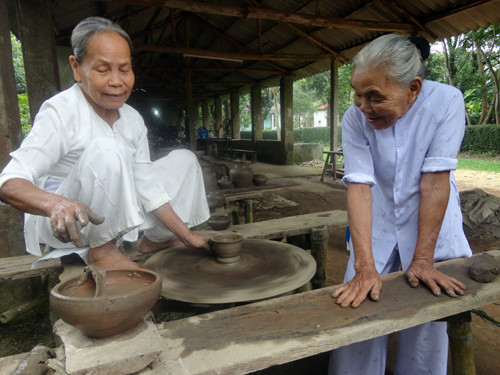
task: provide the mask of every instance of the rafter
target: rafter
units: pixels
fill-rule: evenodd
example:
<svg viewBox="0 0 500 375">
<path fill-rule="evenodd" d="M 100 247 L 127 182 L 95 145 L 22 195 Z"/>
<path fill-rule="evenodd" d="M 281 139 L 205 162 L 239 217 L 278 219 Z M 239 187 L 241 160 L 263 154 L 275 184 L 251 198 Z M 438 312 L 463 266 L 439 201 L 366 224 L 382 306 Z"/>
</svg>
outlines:
<svg viewBox="0 0 500 375">
<path fill-rule="evenodd" d="M 258 18 L 271 20 L 279 22 L 286 22 L 302 24 L 327 28 L 352 29 L 399 32 L 412 32 L 416 30 L 415 26 L 411 24 L 369 21 L 349 19 L 333 17 L 324 17 L 307 14 L 282 12 L 270 9 L 254 7 L 246 7 L 203 3 L 198 1 L 187 0 L 113 0 L 113 2 L 125 4 L 158 7 L 176 8 L 192 12 L 204 13 L 222 16 L 228 16 L 252 19 Z"/>
<path fill-rule="evenodd" d="M 280 53 L 272 54 L 259 54 L 241 53 L 219 52 L 201 49 L 169 46 L 149 45 L 139 45 L 134 47 L 134 50 L 140 51 L 159 52 L 177 54 L 196 55 L 214 59 L 221 58 L 221 59 L 242 60 L 252 60 L 256 61 L 271 60 L 277 61 L 290 60 L 315 61 L 325 59 L 331 59 L 335 57 L 331 54 L 284 54 Z"/>
</svg>

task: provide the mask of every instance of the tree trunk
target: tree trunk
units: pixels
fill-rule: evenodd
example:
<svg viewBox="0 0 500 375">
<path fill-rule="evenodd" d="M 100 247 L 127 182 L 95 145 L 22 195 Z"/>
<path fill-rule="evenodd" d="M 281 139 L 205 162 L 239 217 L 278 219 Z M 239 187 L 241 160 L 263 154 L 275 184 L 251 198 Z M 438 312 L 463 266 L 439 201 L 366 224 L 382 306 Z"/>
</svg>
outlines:
<svg viewBox="0 0 500 375">
<path fill-rule="evenodd" d="M 478 71 L 480 76 L 481 92 L 481 113 L 480 118 L 478 124 L 483 124 L 487 121 L 488 103 L 488 99 L 486 83 L 484 68 L 483 59 L 482 61 L 481 54 L 482 50 L 477 41 L 477 39 L 473 34 L 473 41 L 476 49 L 477 55 Z"/>
</svg>

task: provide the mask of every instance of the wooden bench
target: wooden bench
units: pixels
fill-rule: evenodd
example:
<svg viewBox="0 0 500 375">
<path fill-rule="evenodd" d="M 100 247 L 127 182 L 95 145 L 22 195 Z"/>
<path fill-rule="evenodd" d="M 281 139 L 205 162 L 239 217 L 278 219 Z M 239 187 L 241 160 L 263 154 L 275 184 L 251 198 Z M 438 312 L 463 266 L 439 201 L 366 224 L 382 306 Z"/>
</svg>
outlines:
<svg viewBox="0 0 500 375">
<path fill-rule="evenodd" d="M 358 308 L 340 308 L 330 296 L 337 286 L 286 296 L 162 323 L 157 326 L 159 341 L 155 344 L 160 352 L 146 370 L 149 375 L 170 375 L 247 374 L 329 351 L 343 346 L 392 333 L 424 323 L 441 319 L 490 304 L 500 300 L 500 276 L 488 284 L 476 282 L 468 277 L 468 270 L 475 257 L 456 259 L 437 263 L 435 268 L 464 282 L 468 289 L 463 297 L 451 298 L 444 294 L 436 298 L 426 287 L 410 288 L 403 271 L 382 276 L 383 284 L 383 293 L 379 302 L 367 300 Z M 102 340 L 87 341 L 82 349 L 92 353 L 92 367 L 96 363 L 106 363 L 116 366 L 108 351 L 99 349 L 103 344 Z M 0 358 L 0 368 L 15 368 L 20 361 L 17 357 Z M 138 343 L 124 335 L 119 344 L 128 346 L 131 354 Z M 459 362 L 452 362 L 454 366 L 451 373 L 469 375 L 476 372 L 463 372 Z M 71 346 L 59 360 L 66 361 L 75 361 Z M 451 356 L 466 361 L 465 353 L 454 353 L 451 345 Z M 500 251 L 495 250 L 488 253 L 499 259 Z M 469 336 L 461 338 L 464 342 L 470 340 Z M 86 353 L 81 352 L 79 359 Z M 133 354 L 127 360 L 133 360 Z"/>
<path fill-rule="evenodd" d="M 337 157 L 339 156 L 343 156 L 343 151 L 338 150 L 340 151 L 323 151 L 323 154 L 326 154 L 326 157 L 320 181 L 323 182 L 325 174 L 329 167 L 331 169 L 332 174 L 334 181 L 335 179 L 336 181 L 337 177 L 342 177 L 344 174 L 344 169 L 342 168 L 337 168 Z"/>
<path fill-rule="evenodd" d="M 241 162 L 246 162 L 246 158 L 247 154 L 251 156 L 252 163 L 256 163 L 257 161 L 257 151 L 253 150 L 237 149 L 232 149 L 230 150 L 231 158 L 232 162 L 240 156 Z"/>
</svg>

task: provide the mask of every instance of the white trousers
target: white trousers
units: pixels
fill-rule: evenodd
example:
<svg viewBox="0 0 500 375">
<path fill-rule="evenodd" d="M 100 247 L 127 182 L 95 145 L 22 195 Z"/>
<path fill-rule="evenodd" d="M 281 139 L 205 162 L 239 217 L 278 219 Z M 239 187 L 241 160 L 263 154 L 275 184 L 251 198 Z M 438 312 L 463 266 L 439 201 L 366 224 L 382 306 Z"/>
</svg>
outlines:
<svg viewBox="0 0 500 375">
<path fill-rule="evenodd" d="M 144 234 L 151 240 L 158 242 L 175 238 L 175 235 L 160 222 L 152 212 L 144 214 L 137 196 L 130 162 L 122 144 L 111 138 L 102 138 L 89 145 L 72 171 L 60 184 L 55 192 L 68 198 L 81 201 L 97 214 L 105 217 L 104 223 L 97 225 L 90 224 L 80 230 L 84 246 L 78 249 L 71 243 L 64 243 L 56 239 L 52 234 L 49 217 L 37 217 L 36 223 L 39 242 L 51 246 L 54 250 L 42 257 L 40 261 L 77 252 L 86 262 L 89 248 L 99 246 L 113 240 L 124 239 L 130 241 L 138 240 L 138 230 L 144 230 Z M 210 217 L 201 168 L 195 155 L 189 150 L 175 150 L 153 164 L 156 175 L 160 180 L 171 200 L 169 202 L 176 213 L 188 227 L 199 225 Z"/>
<path fill-rule="evenodd" d="M 397 359 L 395 371 L 395 375 L 417 375 L 426 374 L 447 375 L 448 347 L 447 322 L 430 322 L 398 332 Z M 388 335 L 349 345 L 331 351 L 328 375 L 385 375 L 388 339 Z M 400 266 L 399 253 L 395 248 L 382 274 L 398 271 Z M 353 262 L 350 260 L 346 274 L 347 281 L 354 276 Z"/>
</svg>

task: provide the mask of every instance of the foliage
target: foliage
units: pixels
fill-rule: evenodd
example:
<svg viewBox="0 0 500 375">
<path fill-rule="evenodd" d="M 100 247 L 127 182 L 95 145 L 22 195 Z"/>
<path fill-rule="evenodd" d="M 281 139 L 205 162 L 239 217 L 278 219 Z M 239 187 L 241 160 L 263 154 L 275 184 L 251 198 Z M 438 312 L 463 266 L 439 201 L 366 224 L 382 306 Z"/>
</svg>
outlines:
<svg viewBox="0 0 500 375">
<path fill-rule="evenodd" d="M 18 100 L 20 113 L 20 117 L 22 129 L 23 137 L 24 137 L 28 134 L 31 129 L 31 121 L 28 102 L 27 93 L 22 93 L 24 94 L 18 94 Z"/>
<path fill-rule="evenodd" d="M 466 126 L 464 138 L 461 147 L 461 151 L 468 151 L 476 153 L 489 153 L 500 154 L 500 125 L 478 125 L 474 126 Z"/>
<path fill-rule="evenodd" d="M 20 94 L 26 93 L 27 88 L 26 87 L 25 74 L 23 58 L 21 44 L 11 32 L 12 56 L 15 73 L 15 79 L 16 83 L 17 93 Z"/>
</svg>

